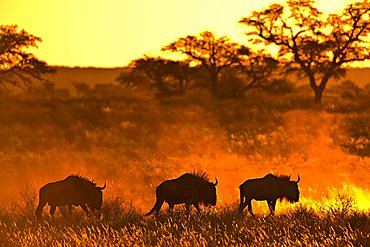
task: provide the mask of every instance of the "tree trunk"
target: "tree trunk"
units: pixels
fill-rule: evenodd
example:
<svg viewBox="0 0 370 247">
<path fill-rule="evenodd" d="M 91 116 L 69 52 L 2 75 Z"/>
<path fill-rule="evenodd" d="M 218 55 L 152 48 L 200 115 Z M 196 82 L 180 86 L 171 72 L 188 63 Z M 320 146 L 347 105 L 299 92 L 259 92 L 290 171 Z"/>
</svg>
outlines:
<svg viewBox="0 0 370 247">
<path fill-rule="evenodd" d="M 179 94 L 184 95 L 185 93 L 185 85 L 184 80 L 185 79 L 181 78 L 179 80 L 178 78 L 179 84 Z"/>
<path fill-rule="evenodd" d="M 305 71 L 309 78 L 311 88 L 314 90 L 315 98 L 315 104 L 319 106 L 321 106 L 323 93 L 330 78 L 332 77 L 336 67 L 334 66 L 336 65 L 332 65 L 326 72 L 321 80 L 320 84 L 318 86 L 316 83 L 316 79 L 314 75 L 311 70 L 305 70 Z"/>
<path fill-rule="evenodd" d="M 322 96 L 325 88 L 326 82 L 324 86 L 323 81 L 318 85 L 316 84 L 316 80 L 313 73 L 309 73 L 306 71 L 307 74 L 309 78 L 311 88 L 313 89 L 314 93 L 314 101 L 317 106 L 321 106 L 322 102 Z"/>
<path fill-rule="evenodd" d="M 324 91 L 322 87 L 315 87 L 314 90 L 315 100 L 315 104 L 317 105 L 321 105 L 322 103 L 322 99 L 323 91 Z"/>
<path fill-rule="evenodd" d="M 156 84 L 158 91 L 159 94 L 164 95 L 168 93 L 168 90 L 163 80 L 161 79 L 157 79 Z"/>
<path fill-rule="evenodd" d="M 212 96 L 217 96 L 218 92 L 217 87 L 218 81 L 218 77 L 216 73 L 211 73 L 211 92 Z"/>
<path fill-rule="evenodd" d="M 314 91 L 315 99 L 315 104 L 321 106 L 322 104 L 322 97 L 328 81 L 328 78 L 323 78 L 321 81 L 320 85 L 312 84 L 311 82 L 311 86 Z"/>
</svg>

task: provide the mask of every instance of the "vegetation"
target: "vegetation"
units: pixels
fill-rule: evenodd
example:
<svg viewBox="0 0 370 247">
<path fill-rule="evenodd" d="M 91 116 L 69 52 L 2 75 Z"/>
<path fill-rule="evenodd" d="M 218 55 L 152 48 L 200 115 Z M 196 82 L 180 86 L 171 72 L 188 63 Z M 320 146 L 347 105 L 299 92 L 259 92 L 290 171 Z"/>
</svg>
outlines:
<svg viewBox="0 0 370 247">
<path fill-rule="evenodd" d="M 219 245 L 241 245 L 245 243 L 256 246 L 262 243 L 296 245 L 314 244 L 327 245 L 368 245 L 368 224 L 369 216 L 367 212 L 369 203 L 362 195 L 367 194 L 370 153 L 367 144 L 370 138 L 365 119 L 369 119 L 369 104 L 364 93 L 360 93 L 358 98 L 342 98 L 339 90 L 334 98 L 325 98 L 324 111 L 314 111 L 307 92 L 295 91 L 288 94 L 276 94 L 258 90 L 250 92 L 245 98 L 223 100 L 213 99 L 207 91 L 194 91 L 186 95 L 163 98 L 154 97 L 153 92 L 109 85 L 89 89 L 88 93 L 76 96 L 59 97 L 52 87 L 40 87 L 40 94 L 3 95 L 0 101 L 0 139 L 1 187 L 0 232 L 4 245 L 54 245 L 65 243 L 80 245 L 91 245 L 105 243 L 109 245 Z M 55 221 L 48 219 L 43 223 L 34 224 L 34 209 L 37 202 L 37 191 L 45 183 L 62 179 L 71 174 L 81 174 L 102 184 L 107 180 L 107 187 L 104 191 L 104 218 L 86 218 L 80 209 L 76 209 L 70 221 L 58 213 Z M 217 176 L 219 183 L 217 190 L 218 206 L 199 215 L 183 216 L 183 212 L 169 216 L 164 214 L 158 219 L 142 217 L 155 202 L 155 187 L 164 180 L 173 178 L 196 169 L 206 171 L 212 179 Z M 264 202 L 253 206 L 258 218 L 254 221 L 247 216 L 239 217 L 235 212 L 238 196 L 237 188 L 245 179 L 262 176 L 271 171 L 301 177 L 300 185 L 302 208 L 287 210 L 293 206 L 277 203 L 277 217 L 266 218 L 262 216 L 267 208 Z M 351 197 L 360 207 L 341 215 L 336 208 L 312 212 L 309 207 L 314 203 L 327 200 L 325 193 L 331 195 L 337 191 Z M 25 206 L 16 206 L 20 198 L 27 198 Z M 338 171 L 329 177 L 321 176 L 328 173 L 327 169 Z M 366 146 L 358 146 L 359 140 Z M 26 187 L 31 196 L 24 193 Z M 323 128 L 316 129 L 317 124 Z"/>
<path fill-rule="evenodd" d="M 24 88 L 29 88 L 33 86 L 34 79 L 41 80 L 43 74 L 55 72 L 54 70 L 48 67 L 46 63 L 38 59 L 31 53 L 24 51 L 30 47 L 37 47 L 36 42 L 41 42 L 41 38 L 32 35 L 23 30 L 19 31 L 17 25 L 9 26 L 0 25 L 0 89 L 7 90 L 10 86 L 14 86 Z"/>
<path fill-rule="evenodd" d="M 162 48 L 163 51 L 168 51 L 177 52 L 186 55 L 190 62 L 194 62 L 201 65 L 209 75 L 208 80 L 209 81 L 212 95 L 217 95 L 220 74 L 222 70 L 239 62 L 239 45 L 230 41 L 227 37 L 216 38 L 212 32 L 205 31 L 200 34 L 199 37 L 190 35 L 184 38 L 182 38 Z"/>
<path fill-rule="evenodd" d="M 103 218 L 96 215 L 88 218 L 75 209 L 74 215 L 58 216 L 53 220 L 48 218 L 43 222 L 37 223 L 33 220 L 31 208 L 14 207 L 10 209 L 0 208 L 0 237 L 3 246 L 56 246 L 60 245 L 93 246 L 204 246 L 312 246 L 368 246 L 370 242 L 370 227 L 368 223 L 370 219 L 369 213 L 355 211 L 349 207 L 345 208 L 333 205 L 326 210 L 316 211 L 309 207 L 299 206 L 285 213 L 270 217 L 260 216 L 253 220 L 250 216 L 239 215 L 233 206 L 223 207 L 216 210 L 206 210 L 198 214 L 193 211 L 190 215 L 184 214 L 185 209 L 177 210 L 172 214 L 163 213 L 157 218 L 145 218 L 140 211 L 129 205 L 123 204 L 118 199 L 106 202 L 102 210 Z"/>
<path fill-rule="evenodd" d="M 0 234 L 1 244 L 6 246 L 101 245 L 205 246 L 270 245 L 305 246 L 309 245 L 338 246 L 370 246 L 369 212 L 370 204 L 368 196 L 370 165 L 370 87 L 347 80 L 335 85 L 328 85 L 326 80 L 340 73 L 345 63 L 369 58 L 365 50 L 361 50 L 363 35 L 368 34 L 368 18 L 362 19 L 368 12 L 367 1 L 350 5 L 342 16 L 329 15 L 334 27 L 314 16 L 321 15 L 311 1 L 289 1 L 287 6 L 274 5 L 241 21 L 260 31 L 258 35 L 267 42 L 283 46 L 278 61 L 264 51 L 256 51 L 232 42 L 226 37 L 216 38 L 212 32 L 204 32 L 199 37 L 187 36 L 172 43 L 162 49 L 187 55 L 187 59 L 177 62 L 160 58 L 145 57 L 134 60 L 128 69 L 123 69 L 117 79 L 119 84 L 95 84 L 83 81 L 72 81 L 76 93 L 60 89 L 52 81 L 36 85 L 30 90 L 14 93 L 2 92 L 0 99 Z M 46 183 L 62 179 L 72 174 L 80 174 L 101 184 L 108 183 L 103 193 L 103 216 L 98 213 L 87 219 L 79 208 L 72 215 L 67 215 L 64 209 L 59 210 L 55 219 L 45 218 L 44 222 L 34 223 L 34 214 L 38 189 Z M 218 177 L 216 207 L 203 209 L 202 213 L 186 215 L 179 206 L 171 216 L 164 212 L 156 219 L 142 216 L 154 205 L 156 186 L 163 181 L 195 170 L 205 171 L 211 178 Z M 265 217 L 266 203 L 258 203 L 253 206 L 257 219 L 236 213 L 239 192 L 237 187 L 248 178 L 260 177 L 270 172 L 300 177 L 300 204 L 294 205 L 278 202 L 275 217 Z M 0 55 L 0 84 L 5 82 L 15 86 L 29 87 L 28 76 L 39 78 L 49 70 L 45 64 L 23 50 L 29 46 L 33 47 L 40 39 L 16 28 L 1 26 L 1 49 L 8 40 L 14 39 L 16 44 Z M 310 86 L 293 83 L 283 71 L 282 64 L 305 72 L 310 78 Z M 311 99 L 312 88 L 317 102 L 322 104 L 318 111 Z M 292 13 L 285 24 L 283 10 L 288 8 Z M 330 27 L 328 33 L 322 32 L 321 27 Z M 353 33 L 343 33 L 349 25 Z M 304 24 L 296 26 L 297 19 Z M 265 27 L 261 20 L 268 21 Z M 289 31 L 278 34 L 279 30 Z"/>
<path fill-rule="evenodd" d="M 235 43 L 225 36 L 218 38 L 211 31 L 204 31 L 197 36 L 191 35 L 181 38 L 162 48 L 162 51 L 176 53 L 184 56 L 182 63 L 195 68 L 192 72 L 198 71 L 197 76 L 203 78 L 203 85 L 210 89 L 211 95 L 220 98 L 237 98 L 244 97 L 246 91 L 256 88 L 270 90 L 277 87 L 284 88 L 287 75 L 295 72 L 301 79 L 306 77 L 313 92 L 316 105 L 320 107 L 323 94 L 331 77 L 338 79 L 345 75 L 346 67 L 370 59 L 368 41 L 370 26 L 369 18 L 370 10 L 369 1 L 365 0 L 350 4 L 338 14 L 334 13 L 327 16 L 316 7 L 316 0 L 290 0 L 283 4 L 273 4 L 263 10 L 254 12 L 248 17 L 242 18 L 239 22 L 245 25 L 248 42 L 244 44 Z M 135 70 L 144 70 L 151 80 L 156 81 L 157 87 L 160 92 L 164 91 L 164 77 L 168 76 L 168 71 L 176 71 L 173 67 L 173 63 L 165 59 L 148 57 L 134 60 L 132 66 Z M 125 78 L 124 74 L 117 78 L 120 82 Z M 183 80 L 185 74 L 181 72 Z M 153 67 L 157 68 L 149 72 Z"/>
<path fill-rule="evenodd" d="M 145 58 L 140 58 L 132 61 L 129 66 L 130 70 L 119 73 L 121 74 L 115 79 L 122 85 L 132 87 L 139 86 L 143 87 L 148 86 L 147 83 L 152 82 L 159 96 L 168 96 L 178 94 L 184 94 L 189 87 L 190 81 L 195 77 L 198 72 L 196 68 L 190 67 L 188 63 L 180 61 L 176 61 L 165 59 L 158 57 L 156 58 L 145 56 Z"/>
<path fill-rule="evenodd" d="M 327 19 L 315 6 L 316 1 L 310 0 L 289 0 L 285 5 L 277 4 L 273 4 L 268 8 L 262 11 L 256 11 L 249 17 L 241 19 L 240 23 L 245 24 L 248 30 L 247 35 L 254 36 L 255 42 L 262 42 L 275 45 L 279 47 L 279 51 L 278 55 L 280 62 L 286 63 L 289 69 L 297 69 L 309 79 L 309 83 L 315 94 L 315 102 L 320 104 L 322 96 L 328 82 L 331 77 L 337 77 L 343 74 L 343 65 L 359 61 L 363 61 L 370 58 L 367 45 L 370 28 L 369 16 L 370 12 L 370 3 L 367 1 L 361 1 L 351 4 L 339 14 L 330 14 Z"/>
</svg>

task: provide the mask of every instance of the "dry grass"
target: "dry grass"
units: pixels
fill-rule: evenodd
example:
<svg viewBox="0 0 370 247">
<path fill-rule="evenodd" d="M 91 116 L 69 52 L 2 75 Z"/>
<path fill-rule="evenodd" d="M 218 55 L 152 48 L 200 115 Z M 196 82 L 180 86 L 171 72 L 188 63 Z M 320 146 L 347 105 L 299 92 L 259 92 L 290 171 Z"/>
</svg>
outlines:
<svg viewBox="0 0 370 247">
<path fill-rule="evenodd" d="M 205 209 L 199 214 L 194 211 L 189 215 L 185 214 L 184 208 L 177 208 L 174 213 L 170 215 L 166 212 L 162 212 L 158 218 L 145 218 L 142 213 L 131 205 L 127 205 L 118 200 L 105 202 L 102 212 L 104 216 L 99 219 L 99 213 L 87 218 L 81 210 L 75 210 L 73 215 L 62 216 L 59 212 L 53 220 L 46 215 L 43 222 L 36 223 L 29 208 L 0 208 L 0 237 L 3 246 L 58 246 L 62 245 L 77 246 L 369 246 L 370 242 L 370 214 L 349 208 L 344 208 L 334 204 L 326 210 L 317 210 L 301 205 L 285 213 L 267 217 L 260 215 L 253 219 L 248 215 L 239 215 L 236 210 L 236 206 L 221 207 L 216 209 Z"/>
</svg>

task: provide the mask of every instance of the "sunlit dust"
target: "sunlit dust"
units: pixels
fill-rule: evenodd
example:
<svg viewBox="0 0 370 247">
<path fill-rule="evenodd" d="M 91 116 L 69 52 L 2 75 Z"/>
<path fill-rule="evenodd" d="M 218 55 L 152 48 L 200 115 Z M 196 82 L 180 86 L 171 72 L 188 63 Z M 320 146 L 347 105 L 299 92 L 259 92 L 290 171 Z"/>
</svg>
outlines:
<svg viewBox="0 0 370 247">
<path fill-rule="evenodd" d="M 273 132 L 261 135 L 255 140 L 267 150 L 260 152 L 274 152 L 273 157 L 257 153 L 252 156 L 242 156 L 232 152 L 227 143 L 225 132 L 212 115 L 199 108 L 184 110 L 180 113 L 169 108 L 161 114 L 160 106 L 152 106 L 151 113 L 172 123 L 163 128 L 156 144 L 157 153 L 150 159 L 143 157 L 136 161 L 125 154 L 117 156 L 106 151 L 93 148 L 89 153 L 73 151 L 66 146 L 62 149 L 52 149 L 44 153 L 26 152 L 0 155 L 1 163 L 8 165 L 2 169 L 2 173 L 9 173 L 0 182 L 2 189 L 2 200 L 8 201 L 17 198 L 26 187 L 36 192 L 39 187 L 48 182 L 62 179 L 71 174 L 82 174 L 102 184 L 107 180 L 106 198 L 120 197 L 145 211 L 152 205 L 155 199 L 155 188 L 160 182 L 177 177 L 184 173 L 200 169 L 208 173 L 211 181 L 217 177 L 219 181 L 217 188 L 219 207 L 239 203 L 239 185 L 249 178 L 261 177 L 269 173 L 291 175 L 291 180 L 296 180 L 299 173 L 301 180 L 299 184 L 301 192 L 301 203 L 312 205 L 336 199 L 335 195 L 345 195 L 353 199 L 360 210 L 369 210 L 370 203 L 366 196 L 369 183 L 366 177 L 369 159 L 349 155 L 334 145 L 332 133 L 337 129 L 337 118 L 333 114 L 302 111 L 291 111 L 284 114 L 280 126 Z M 117 131 L 112 129 L 100 132 L 86 132 L 86 137 L 91 144 L 95 142 L 107 145 L 115 139 L 111 132 Z M 119 128 L 132 131 L 141 125 L 125 120 Z M 115 114 L 115 106 L 104 107 L 99 110 L 106 114 Z M 254 202 L 256 210 L 268 210 L 265 203 Z M 288 145 L 283 149 L 291 154 L 282 155 L 278 145 Z M 58 167 L 58 174 L 52 169 L 44 169 L 48 166 Z M 20 166 L 23 168 L 14 173 L 13 166 Z M 143 143 L 141 154 L 144 154 L 147 144 Z M 284 143 L 280 144 L 281 138 L 285 138 Z M 26 182 L 22 183 L 13 183 L 20 180 Z M 111 141 L 105 140 L 108 135 Z M 267 149 L 271 145 L 271 150 Z"/>
</svg>

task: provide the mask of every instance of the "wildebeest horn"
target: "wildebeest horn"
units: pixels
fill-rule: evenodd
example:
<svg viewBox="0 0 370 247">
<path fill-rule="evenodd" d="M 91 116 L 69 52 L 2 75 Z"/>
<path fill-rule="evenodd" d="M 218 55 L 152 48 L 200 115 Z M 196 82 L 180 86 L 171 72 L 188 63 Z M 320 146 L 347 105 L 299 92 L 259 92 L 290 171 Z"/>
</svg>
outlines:
<svg viewBox="0 0 370 247">
<path fill-rule="evenodd" d="M 300 180 L 300 177 L 298 173 L 298 180 L 296 182 L 297 184 Z"/>
<path fill-rule="evenodd" d="M 214 185 L 215 187 L 218 183 L 217 177 L 215 177 L 216 183 L 215 181 Z"/>
<path fill-rule="evenodd" d="M 101 190 L 104 190 L 106 187 L 106 181 L 103 187 L 97 187 Z"/>
</svg>

